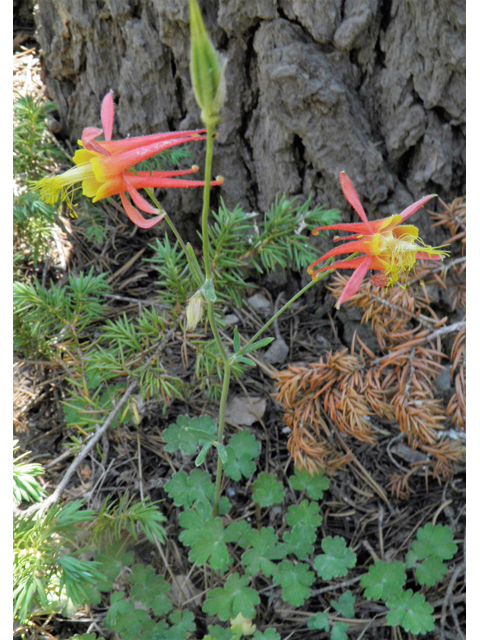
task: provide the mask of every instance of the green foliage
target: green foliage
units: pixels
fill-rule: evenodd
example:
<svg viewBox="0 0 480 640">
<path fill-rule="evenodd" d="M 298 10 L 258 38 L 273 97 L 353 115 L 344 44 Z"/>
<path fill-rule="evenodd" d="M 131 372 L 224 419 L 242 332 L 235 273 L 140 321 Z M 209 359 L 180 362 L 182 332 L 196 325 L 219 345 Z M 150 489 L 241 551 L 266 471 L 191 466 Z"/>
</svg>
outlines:
<svg viewBox="0 0 480 640">
<path fill-rule="evenodd" d="M 212 505 L 214 494 L 214 485 L 211 480 L 210 475 L 208 472 L 195 469 L 188 474 L 182 471 L 173 474 L 172 478 L 165 483 L 165 490 L 169 496 L 177 506 L 188 507 L 192 505 L 196 506 L 198 503 L 207 502 Z"/>
<path fill-rule="evenodd" d="M 84 236 L 86 241 L 99 249 L 103 249 L 105 243 L 109 232 L 109 222 L 104 210 L 97 204 L 92 203 L 90 199 L 84 198 L 81 202 L 81 210 L 77 210 L 78 216 L 72 224 L 75 233 Z"/>
<path fill-rule="evenodd" d="M 274 628 L 267 628 L 264 632 L 256 631 L 254 635 L 253 636 L 253 640 L 281 640 L 280 636 Z"/>
<path fill-rule="evenodd" d="M 284 560 L 276 566 L 273 574 L 273 578 L 275 582 L 281 585 L 283 599 L 293 606 L 297 607 L 302 606 L 310 594 L 310 587 L 315 580 L 315 574 L 309 570 L 308 564 L 301 563 L 294 564 L 288 560 Z"/>
<path fill-rule="evenodd" d="M 38 283 L 29 284 L 17 282 L 13 284 L 14 333 L 14 346 L 16 350 L 30 353 L 34 344 L 36 353 L 45 353 L 50 354 L 59 342 L 59 335 L 65 341 L 70 340 L 78 343 L 78 335 L 91 325 L 103 318 L 106 310 L 103 300 L 103 295 L 110 291 L 104 275 L 95 276 L 92 268 L 89 273 L 69 277 L 67 285 L 52 285 L 49 290 Z"/>
<path fill-rule="evenodd" d="M 13 156 L 13 167 L 15 175 L 24 179 L 37 180 L 46 172 L 51 170 L 52 162 L 64 160 L 65 155 L 58 146 L 54 144 L 53 140 L 46 124 L 47 117 L 55 108 L 54 102 L 46 102 L 42 99 L 27 95 L 18 98 L 14 101 Z"/>
<path fill-rule="evenodd" d="M 283 559 L 287 553 L 287 549 L 285 545 L 278 544 L 278 537 L 272 527 L 263 527 L 260 531 L 252 529 L 249 534 L 248 541 L 251 546 L 248 550 L 244 552 L 241 558 L 241 562 L 246 568 L 246 573 L 253 576 L 261 572 L 267 577 L 271 576 L 275 570 L 275 564 L 271 561 L 276 560 Z"/>
<path fill-rule="evenodd" d="M 156 239 L 155 244 L 151 246 L 154 252 L 153 257 L 145 260 L 152 264 L 158 274 L 158 280 L 161 285 L 161 293 L 162 301 L 169 306 L 172 311 L 180 311 L 184 308 L 189 297 L 194 293 L 189 275 L 189 268 L 187 259 L 180 246 L 177 241 L 172 245 L 166 234 L 162 240 Z"/>
<path fill-rule="evenodd" d="M 238 482 L 242 477 L 250 478 L 257 468 L 254 459 L 259 455 L 261 446 L 252 433 L 247 430 L 243 430 L 233 435 L 230 439 L 226 449 L 228 457 L 224 465 L 225 474 L 233 480 Z"/>
<path fill-rule="evenodd" d="M 118 541 L 126 535 L 136 541 L 139 537 L 138 529 L 153 545 L 157 541 L 163 543 L 166 535 L 165 530 L 161 523 L 165 522 L 166 518 L 158 508 L 158 502 L 151 502 L 148 497 L 138 502 L 126 492 L 119 500 L 105 501 L 97 515 L 95 527 L 93 534 L 95 540 L 102 540 L 110 544 Z"/>
<path fill-rule="evenodd" d="M 319 576 L 325 580 L 329 580 L 335 577 L 342 577 L 347 575 L 348 569 L 354 567 L 356 563 L 356 555 L 352 550 L 347 548 L 345 540 L 339 536 L 332 537 L 328 536 L 322 540 L 321 546 L 324 553 L 316 556 L 314 560 L 313 565 Z"/>
<path fill-rule="evenodd" d="M 420 528 L 417 533 L 417 539 L 412 544 L 411 551 L 407 554 L 406 561 L 407 568 L 415 567 L 417 579 L 420 585 L 432 586 L 447 573 L 447 567 L 443 561 L 451 559 L 457 551 L 457 545 L 453 541 L 453 533 L 450 527 L 442 525 L 434 525 L 428 522 L 424 527 Z M 419 564 L 417 563 L 422 560 L 424 561 Z"/>
<path fill-rule="evenodd" d="M 213 443 L 216 439 L 216 425 L 214 420 L 210 417 L 205 415 L 198 418 L 191 418 L 187 415 L 177 417 L 176 423 L 170 425 L 167 429 L 163 431 L 163 438 L 166 443 L 165 450 L 169 452 L 181 451 L 186 455 L 193 455 L 197 452 L 197 448 Z"/>
<path fill-rule="evenodd" d="M 202 608 L 209 615 L 217 615 L 222 622 L 236 617 L 240 613 L 246 618 L 253 618 L 255 615 L 255 608 L 260 602 L 260 598 L 257 591 L 247 586 L 250 580 L 247 576 L 241 576 L 236 573 L 232 573 L 227 579 L 223 587 L 216 588 L 211 590 Z"/>
<path fill-rule="evenodd" d="M 291 530 L 284 533 L 283 540 L 287 548 L 288 554 L 293 554 L 300 560 L 306 560 L 309 555 L 314 552 L 314 544 L 317 538 L 316 527 L 304 522 L 299 522 L 293 526 Z"/>
<path fill-rule="evenodd" d="M 168 617 L 170 624 L 164 619 L 160 620 L 152 619 L 159 616 L 163 618 L 171 611 L 173 606 L 168 597 L 170 586 L 162 576 L 156 575 L 152 567 L 137 564 L 133 567 L 129 576 L 128 595 L 124 592 L 113 592 L 110 597 L 110 607 L 104 622 L 105 628 L 114 630 L 118 634 L 121 640 L 185 640 L 188 634 L 195 631 L 194 614 L 187 610 L 175 610 Z"/>
<path fill-rule="evenodd" d="M 370 567 L 367 573 L 362 576 L 360 583 L 365 590 L 364 595 L 369 599 L 379 599 L 386 600 L 402 591 L 403 586 L 406 581 L 406 577 L 404 564 L 400 562 L 387 562 L 378 560 L 374 565 Z"/>
<path fill-rule="evenodd" d="M 221 302 L 231 303 L 232 299 L 236 306 L 241 307 L 242 301 L 248 287 L 244 274 L 248 273 L 247 267 L 251 266 L 260 273 L 273 271 L 278 264 L 282 269 L 289 268 L 301 270 L 314 260 L 315 253 L 308 243 L 303 231 L 310 231 L 317 227 L 331 224 L 338 220 L 340 215 L 337 210 L 325 211 L 318 206 L 310 210 L 310 199 L 302 204 L 287 200 L 284 196 L 275 200 L 261 224 L 257 224 L 256 218 L 258 214 L 246 213 L 238 206 L 230 212 L 222 201 L 218 212 L 214 212 L 214 222 L 210 225 L 209 234 L 211 249 L 211 262 L 214 270 L 217 294 Z"/>
<path fill-rule="evenodd" d="M 285 496 L 285 495 L 282 483 L 278 481 L 274 475 L 266 472 L 261 472 L 253 484 L 253 499 L 262 507 L 269 507 L 274 504 L 278 504 L 282 502 Z"/>
<path fill-rule="evenodd" d="M 308 628 L 312 630 L 323 630 L 328 631 L 329 627 L 329 620 L 328 613 L 324 612 L 317 612 L 314 616 L 310 617 L 307 623 Z"/>
<path fill-rule="evenodd" d="M 210 504 L 200 503 L 197 510 L 188 510 L 181 513 L 179 517 L 180 526 L 184 529 L 180 534 L 179 539 L 185 544 L 191 547 L 189 554 L 189 560 L 203 566 L 208 561 L 213 569 L 223 572 L 232 564 L 232 558 L 228 551 L 226 543 L 237 541 L 238 528 L 235 524 L 225 527 L 221 518 L 213 517 Z"/>
<path fill-rule="evenodd" d="M 172 604 L 166 596 L 170 590 L 170 586 L 161 576 L 157 576 L 151 566 L 137 565 L 133 567 L 129 580 L 132 587 L 130 593 L 133 600 L 142 602 L 147 607 L 152 610 L 156 616 L 160 616 L 169 612 L 172 608 Z"/>
<path fill-rule="evenodd" d="M 98 570 L 102 576 L 102 580 L 97 583 L 97 587 L 99 591 L 109 592 L 113 588 L 113 584 L 124 567 L 128 567 L 134 562 L 134 553 L 131 551 L 124 551 L 125 542 L 123 541 L 108 542 L 103 549 L 96 550 L 94 554 L 94 560 L 96 561 Z"/>
<path fill-rule="evenodd" d="M 318 503 L 303 500 L 299 505 L 290 505 L 287 510 L 286 519 L 287 524 L 292 527 L 298 524 L 303 523 L 316 529 L 321 525 L 322 521 L 321 515 L 319 515 L 320 507 Z"/>
<path fill-rule="evenodd" d="M 79 604 L 88 601 L 89 595 L 88 586 L 100 579 L 96 563 L 82 560 L 75 556 L 77 537 L 82 526 L 92 520 L 95 514 L 89 510 L 81 510 L 81 501 L 75 501 L 63 506 L 53 505 L 48 511 L 39 516 L 15 517 L 13 527 L 14 553 L 14 617 L 22 621 L 28 617 L 35 606 L 48 610 L 60 611 L 66 604 L 65 598 L 55 606 L 52 600 L 51 594 L 56 594 L 57 598 L 62 594 Z"/>
<path fill-rule="evenodd" d="M 422 594 L 403 589 L 407 579 L 405 569 L 414 568 L 419 585 L 432 586 L 446 574 L 447 568 L 443 561 L 452 558 L 458 547 L 453 541 L 453 533 L 449 526 L 428 524 L 417 531 L 417 538 L 412 544 L 411 551 L 407 554 L 405 564 L 398 561 L 394 562 L 377 561 L 361 578 L 360 584 L 365 590 L 365 597 L 385 601 L 390 611 L 387 616 L 388 623 L 392 626 L 401 626 L 404 630 L 413 634 L 424 633 L 433 629 L 432 607 L 426 602 Z"/>
<path fill-rule="evenodd" d="M 66 156 L 54 142 L 46 124 L 46 120 L 50 112 L 55 109 L 55 104 L 27 95 L 20 97 L 16 97 L 14 101 L 13 152 L 14 190 L 13 207 L 14 259 L 19 267 L 32 263 L 35 267 L 38 262 L 50 253 L 53 245 L 55 210 L 52 206 L 42 202 L 38 193 L 26 190 L 28 185 L 52 170 L 52 164 L 63 160 Z"/>
<path fill-rule="evenodd" d="M 39 464 L 33 463 L 27 463 L 23 461 L 28 454 L 24 453 L 14 458 L 13 465 L 13 496 L 14 502 L 17 506 L 23 501 L 34 502 L 38 501 L 44 495 L 44 491 L 36 479 L 36 476 L 42 475 L 44 471 L 43 467 Z M 18 440 L 13 440 L 13 451 L 14 455 L 18 451 L 19 447 Z"/>
<path fill-rule="evenodd" d="M 289 478 L 292 488 L 298 491 L 306 491 L 307 495 L 313 500 L 320 500 L 323 498 L 323 494 L 329 487 L 329 483 L 328 479 L 324 477 L 322 473 L 317 473 L 311 476 L 306 469 L 298 470 L 295 466 L 294 475 Z"/>
<path fill-rule="evenodd" d="M 340 596 L 338 602 L 334 601 L 330 601 L 331 606 L 340 613 L 343 617 L 350 618 L 354 616 L 354 610 L 355 598 L 350 590 L 347 590 Z"/>
<path fill-rule="evenodd" d="M 345 623 L 340 622 L 336 622 L 332 627 L 331 635 L 330 636 L 331 640 L 348 640 L 348 637 L 346 633 L 349 627 L 349 625 Z"/>
<path fill-rule="evenodd" d="M 424 596 L 409 589 L 389 598 L 386 604 L 390 610 L 387 616 L 387 621 L 390 626 L 401 626 L 404 630 L 413 634 L 425 633 L 434 629 L 433 608 L 430 604 L 426 602 Z"/>
</svg>

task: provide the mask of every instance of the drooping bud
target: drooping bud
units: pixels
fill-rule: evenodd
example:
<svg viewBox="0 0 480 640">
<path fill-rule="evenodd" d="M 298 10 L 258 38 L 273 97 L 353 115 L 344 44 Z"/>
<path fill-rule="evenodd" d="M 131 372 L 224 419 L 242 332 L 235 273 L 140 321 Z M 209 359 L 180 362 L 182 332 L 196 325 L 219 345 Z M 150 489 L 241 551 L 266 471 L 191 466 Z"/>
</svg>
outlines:
<svg viewBox="0 0 480 640">
<path fill-rule="evenodd" d="M 197 0 L 189 0 L 191 45 L 190 71 L 194 92 L 197 102 L 201 109 L 201 118 L 206 126 L 217 126 L 220 120 L 219 113 L 225 99 L 226 88 L 224 70 L 225 72 L 225 62 L 213 46 L 208 36 Z"/>
<path fill-rule="evenodd" d="M 201 321 L 203 314 L 203 308 L 206 303 L 203 294 L 201 290 L 199 290 L 189 299 L 186 311 L 186 316 L 187 320 L 186 329 L 188 331 L 192 331 L 197 325 Z"/>
</svg>

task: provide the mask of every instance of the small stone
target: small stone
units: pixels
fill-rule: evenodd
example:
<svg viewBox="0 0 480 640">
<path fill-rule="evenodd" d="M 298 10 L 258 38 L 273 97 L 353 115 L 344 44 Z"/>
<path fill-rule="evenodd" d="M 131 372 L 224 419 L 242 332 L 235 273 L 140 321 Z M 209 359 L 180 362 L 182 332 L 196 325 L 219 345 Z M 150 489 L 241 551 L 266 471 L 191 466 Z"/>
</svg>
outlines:
<svg viewBox="0 0 480 640">
<path fill-rule="evenodd" d="M 248 303 L 252 309 L 263 314 L 271 314 L 271 304 L 269 300 L 265 296 L 260 293 L 257 293 L 247 299 Z"/>
<path fill-rule="evenodd" d="M 278 338 L 273 341 L 264 355 L 264 360 L 271 364 L 282 364 L 287 358 L 289 352 L 289 348 L 285 341 L 282 338 Z"/>
</svg>

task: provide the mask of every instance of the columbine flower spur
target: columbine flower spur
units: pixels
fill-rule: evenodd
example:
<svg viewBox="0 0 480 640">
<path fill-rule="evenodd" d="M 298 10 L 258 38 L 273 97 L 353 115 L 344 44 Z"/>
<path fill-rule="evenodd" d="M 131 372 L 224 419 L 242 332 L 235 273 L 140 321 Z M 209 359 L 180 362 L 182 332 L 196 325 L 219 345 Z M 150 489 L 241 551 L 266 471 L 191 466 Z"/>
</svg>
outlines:
<svg viewBox="0 0 480 640">
<path fill-rule="evenodd" d="M 311 232 L 315 235 L 322 230 L 350 231 L 354 234 L 343 238 L 335 236 L 334 241 L 353 240 L 331 250 L 311 264 L 307 270 L 314 279 L 319 272 L 334 269 L 355 269 L 336 304 L 336 308 L 353 296 L 358 290 L 363 279 L 369 269 L 381 272 L 371 277 L 371 282 L 377 286 L 390 286 L 395 284 L 401 279 L 414 267 L 417 260 L 441 260 L 449 253 L 438 248 L 427 246 L 418 237 L 418 230 L 415 226 L 401 224 L 436 194 L 428 195 L 406 208 L 402 213 L 374 221 L 369 221 L 351 181 L 343 171 L 340 176 L 342 190 L 347 200 L 361 218 L 362 222 L 338 224 L 320 227 Z M 331 265 L 315 269 L 320 262 L 337 255 L 358 252 L 365 255 L 335 262 Z"/>
<path fill-rule="evenodd" d="M 83 195 L 92 198 L 96 202 L 107 197 L 119 194 L 126 214 L 134 224 L 144 229 L 152 227 L 162 219 L 164 214 L 147 202 L 137 189 L 149 188 L 204 187 L 204 181 L 179 180 L 174 177 L 195 173 L 199 167 L 194 166 L 187 170 L 157 171 L 127 171 L 136 164 L 171 147 L 187 142 L 205 139 L 205 130 L 161 133 L 112 141 L 114 110 L 112 91 L 103 98 L 101 111 L 102 129 L 88 127 L 84 129 L 79 144 L 82 148 L 75 152 L 73 160 L 76 166 L 62 174 L 44 178 L 35 184 L 44 202 L 55 204 L 59 196 L 71 206 L 72 196 L 76 184 L 81 183 Z M 152 219 L 146 220 L 127 198 L 127 192 L 135 205 L 144 212 L 156 215 Z M 215 186 L 223 183 L 223 178 L 218 178 L 210 185 Z M 105 141 L 95 140 L 103 133 Z"/>
</svg>

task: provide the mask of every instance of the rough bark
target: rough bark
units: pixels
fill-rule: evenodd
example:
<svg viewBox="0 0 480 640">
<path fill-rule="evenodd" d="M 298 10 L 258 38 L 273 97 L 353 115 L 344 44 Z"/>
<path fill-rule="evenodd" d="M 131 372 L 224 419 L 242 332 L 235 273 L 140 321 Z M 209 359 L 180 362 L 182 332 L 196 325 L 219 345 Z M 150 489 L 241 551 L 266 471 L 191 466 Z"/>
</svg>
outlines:
<svg viewBox="0 0 480 640">
<path fill-rule="evenodd" d="M 259 0 L 217 0 L 204 3 L 204 18 L 216 47 L 228 58 L 227 75 L 228 92 L 215 155 L 214 172 L 226 178 L 220 193 L 229 207 L 239 203 L 249 210 L 266 210 L 278 192 L 305 197 L 312 192 L 315 203 L 345 208 L 339 185 L 339 174 L 342 169 L 351 177 L 366 208 L 386 215 L 399 210 L 424 194 L 434 192 L 447 200 L 465 193 L 465 13 L 463 0 Z M 98 126 L 100 101 L 109 88 L 114 89 L 117 108 L 114 135 L 123 136 L 202 126 L 189 79 L 188 3 L 184 0 L 39 0 L 35 15 L 47 87 L 58 106 L 64 133 L 76 142 L 84 126 Z M 163 203 L 173 211 L 199 212 L 201 195 L 195 190 L 170 191 Z M 197 148 L 195 160 L 201 162 L 201 150 Z"/>
</svg>

